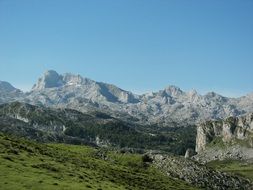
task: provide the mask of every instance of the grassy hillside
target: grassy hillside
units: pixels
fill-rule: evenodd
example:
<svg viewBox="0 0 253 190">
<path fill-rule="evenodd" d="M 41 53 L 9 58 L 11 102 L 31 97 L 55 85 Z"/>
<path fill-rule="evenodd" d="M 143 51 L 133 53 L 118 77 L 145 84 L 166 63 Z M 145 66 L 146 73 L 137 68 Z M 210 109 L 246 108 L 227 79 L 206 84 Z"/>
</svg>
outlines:
<svg viewBox="0 0 253 190">
<path fill-rule="evenodd" d="M 171 189 L 196 189 L 182 181 L 173 179 L 166 176 L 148 164 L 144 163 L 141 155 L 133 154 L 123 154 L 112 151 L 108 151 L 104 149 L 97 149 L 84 146 L 69 145 L 63 144 L 41 144 L 23 139 L 7 136 L 0 133 L 0 189 L 20 189 L 34 189 L 38 190 L 49 189 L 97 189 L 95 190 L 104 189 L 150 189 L 154 190 Z"/>
</svg>

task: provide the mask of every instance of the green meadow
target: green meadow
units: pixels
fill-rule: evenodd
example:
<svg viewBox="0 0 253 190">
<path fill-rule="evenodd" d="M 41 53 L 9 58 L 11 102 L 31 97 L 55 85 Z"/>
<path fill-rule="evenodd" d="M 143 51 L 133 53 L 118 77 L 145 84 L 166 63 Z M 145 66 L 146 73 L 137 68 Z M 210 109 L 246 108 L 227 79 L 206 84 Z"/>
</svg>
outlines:
<svg viewBox="0 0 253 190">
<path fill-rule="evenodd" d="M 149 163 L 144 161 L 142 155 L 126 153 L 122 153 L 115 151 L 78 145 L 54 144 L 42 144 L 21 138 L 7 136 L 0 133 L 0 189 L 9 190 L 24 190 L 29 189 L 40 190 L 55 189 L 53 190 L 73 189 L 77 190 L 82 189 L 110 190 L 131 189 L 149 189 L 156 190 L 171 189 L 175 190 L 180 189 L 184 190 L 196 188 L 182 181 L 170 178 L 156 169 Z"/>
</svg>

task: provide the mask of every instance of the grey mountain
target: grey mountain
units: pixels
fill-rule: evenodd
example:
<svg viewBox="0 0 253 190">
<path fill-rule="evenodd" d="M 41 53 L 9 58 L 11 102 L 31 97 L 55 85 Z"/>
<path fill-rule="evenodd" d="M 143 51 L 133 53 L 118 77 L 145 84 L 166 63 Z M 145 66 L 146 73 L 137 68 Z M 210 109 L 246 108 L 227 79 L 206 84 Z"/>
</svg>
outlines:
<svg viewBox="0 0 253 190">
<path fill-rule="evenodd" d="M 82 112 L 95 111 L 100 111 L 108 113 L 116 117 L 124 118 L 128 121 L 130 117 L 133 121 L 148 124 L 156 124 L 168 126 L 174 123 L 195 123 L 210 119 L 227 118 L 225 117 L 242 115 L 249 112 L 253 112 L 253 94 L 238 98 L 227 98 L 213 92 L 208 93 L 205 95 L 200 95 L 194 90 L 186 92 L 175 86 L 169 86 L 163 90 L 156 92 L 139 95 L 121 89 L 114 85 L 94 81 L 90 79 L 68 73 L 61 75 L 51 70 L 44 73 L 44 74 L 33 87 L 31 91 L 22 96 L 17 96 L 16 100 L 26 102 L 32 104 L 49 106 L 59 108 L 68 108 L 75 109 Z M 13 99 L 5 99 L 2 95 L 2 102 L 10 101 Z"/>
<path fill-rule="evenodd" d="M 14 87 L 9 83 L 4 81 L 0 81 L 0 104 L 3 103 L 13 101 L 18 98 L 22 98 L 23 96 L 23 92 L 22 92 Z"/>
</svg>

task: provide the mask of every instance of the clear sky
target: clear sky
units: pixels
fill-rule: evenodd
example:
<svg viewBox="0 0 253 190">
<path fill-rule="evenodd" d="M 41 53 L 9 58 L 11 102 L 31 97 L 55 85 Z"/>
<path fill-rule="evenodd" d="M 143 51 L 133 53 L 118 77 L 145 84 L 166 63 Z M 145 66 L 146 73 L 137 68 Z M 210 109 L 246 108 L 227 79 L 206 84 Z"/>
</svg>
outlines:
<svg viewBox="0 0 253 190">
<path fill-rule="evenodd" d="M 169 85 L 175 85 L 184 90 L 195 89 L 201 93 L 209 91 L 215 91 L 224 95 L 234 97 L 253 92 L 253 0 L 247 0 L 0 0 L 0 80 L 7 81 L 19 88 L 26 90 L 30 89 L 40 75 L 47 69 L 53 69 L 60 73 L 71 72 L 100 81 L 112 83 L 124 89 L 140 93 L 162 89 Z"/>
</svg>

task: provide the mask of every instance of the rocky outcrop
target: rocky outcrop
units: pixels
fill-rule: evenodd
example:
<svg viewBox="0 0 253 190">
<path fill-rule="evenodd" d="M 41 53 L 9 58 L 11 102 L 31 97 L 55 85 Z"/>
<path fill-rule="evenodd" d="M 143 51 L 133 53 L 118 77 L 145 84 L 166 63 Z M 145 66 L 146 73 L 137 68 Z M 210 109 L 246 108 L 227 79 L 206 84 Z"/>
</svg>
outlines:
<svg viewBox="0 0 253 190">
<path fill-rule="evenodd" d="M 196 154 L 196 153 L 192 148 L 191 150 L 190 148 L 186 150 L 185 157 L 186 159 L 190 158 Z"/>
<path fill-rule="evenodd" d="M 252 190 L 253 184 L 249 180 L 235 176 L 230 175 L 225 173 L 213 170 L 203 165 L 201 165 L 191 160 L 180 157 L 177 157 L 169 155 L 163 155 L 157 154 L 159 155 L 150 155 L 151 160 L 152 159 L 155 166 L 164 173 L 169 176 L 180 179 L 204 189 L 227 190 L 233 189 L 236 190 Z"/>
<path fill-rule="evenodd" d="M 240 160 L 247 160 L 253 158 L 253 113 L 238 117 L 231 117 L 224 120 L 214 121 L 208 121 L 197 126 L 196 149 L 197 155 L 193 157 L 198 161 L 203 163 L 215 160 L 233 159 Z"/>
<path fill-rule="evenodd" d="M 224 143 L 228 142 L 227 143 L 234 141 L 232 140 L 240 140 L 245 141 L 245 145 L 248 145 L 249 147 L 253 147 L 252 141 L 253 137 L 253 113 L 244 116 L 238 117 L 230 117 L 224 120 L 214 121 L 208 121 L 197 126 L 196 150 L 196 152 L 200 152 L 205 150 L 207 145 L 219 137 Z"/>
<path fill-rule="evenodd" d="M 48 72 L 47 70 L 41 78 L 40 77 L 37 83 L 33 86 L 32 90 L 41 90 L 46 88 L 50 88 L 59 87 L 64 84 L 63 83 L 62 76 L 61 76 L 56 72 L 52 70 L 49 70 Z"/>
<path fill-rule="evenodd" d="M 253 148 L 243 147 L 241 145 L 237 144 L 233 145 L 219 147 L 221 146 L 214 146 L 210 147 L 204 151 L 203 151 L 192 157 L 192 159 L 204 164 L 210 162 L 214 160 L 221 160 L 219 161 L 226 160 L 235 160 L 248 161 L 252 160 L 253 156 Z"/>
</svg>

